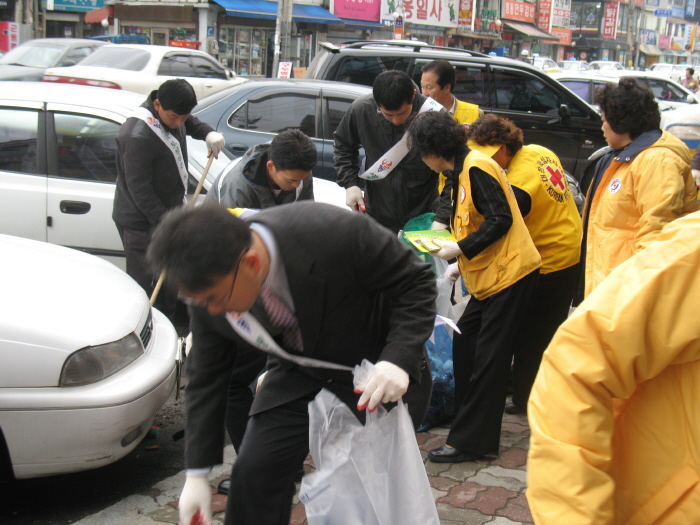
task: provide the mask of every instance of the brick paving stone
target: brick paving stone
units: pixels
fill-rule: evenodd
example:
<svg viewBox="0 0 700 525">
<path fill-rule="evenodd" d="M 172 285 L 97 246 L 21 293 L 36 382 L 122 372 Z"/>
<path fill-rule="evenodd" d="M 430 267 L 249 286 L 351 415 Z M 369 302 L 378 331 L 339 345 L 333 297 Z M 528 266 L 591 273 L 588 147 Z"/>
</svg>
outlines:
<svg viewBox="0 0 700 525">
<path fill-rule="evenodd" d="M 452 464 L 446 463 L 435 463 L 430 461 L 426 461 L 425 466 L 428 476 L 438 476 L 445 472 L 449 470 Z M 461 481 L 460 479 L 455 481 Z"/>
<path fill-rule="evenodd" d="M 446 436 L 435 435 L 425 440 L 424 444 L 419 445 L 419 449 L 425 450 L 429 451 L 440 447 L 444 445 L 446 441 Z"/>
<path fill-rule="evenodd" d="M 449 490 L 447 495 L 436 501 L 442 503 L 446 503 L 456 508 L 467 508 L 467 504 L 474 502 L 478 497 L 480 492 L 488 490 L 488 488 L 477 485 L 473 483 L 465 482 L 454 487 Z"/>
<path fill-rule="evenodd" d="M 512 477 L 500 478 L 483 471 L 468 479 L 471 482 L 482 485 L 494 487 L 499 487 L 518 493 L 522 490 L 523 486 L 522 482 Z"/>
<path fill-rule="evenodd" d="M 449 434 L 450 428 L 441 426 L 439 427 L 435 427 L 431 429 L 430 428 L 430 432 L 436 435 L 446 436 Z"/>
<path fill-rule="evenodd" d="M 416 433 L 416 439 L 419 446 L 423 445 L 427 441 L 430 439 L 434 438 L 436 435 L 430 432 L 418 432 L 420 433 Z"/>
<path fill-rule="evenodd" d="M 450 468 L 441 471 L 440 476 L 448 478 L 460 482 L 465 480 L 473 476 L 482 469 L 485 468 L 484 465 L 474 462 L 470 462 L 439 464 L 429 462 L 429 464 L 438 465 L 446 465 Z"/>
<path fill-rule="evenodd" d="M 152 519 L 157 522 L 164 523 L 168 523 L 179 524 L 179 511 L 171 506 L 167 505 L 147 514 Z"/>
<path fill-rule="evenodd" d="M 502 432 L 506 432 L 519 433 L 524 432 L 528 430 L 528 426 L 526 421 L 524 422 L 502 422 Z"/>
<path fill-rule="evenodd" d="M 455 522 L 466 525 L 482 525 L 492 520 L 493 517 L 484 514 L 474 509 L 460 509 L 444 503 L 438 503 L 437 505 L 438 513 L 441 523 L 448 522 Z"/>
<path fill-rule="evenodd" d="M 507 518 L 503 517 L 498 517 L 493 520 L 494 521 L 489 522 L 489 525 L 523 525 L 519 522 L 515 522 Z"/>
<path fill-rule="evenodd" d="M 481 512 L 487 515 L 495 515 L 497 510 L 502 509 L 506 506 L 509 500 L 517 497 L 518 493 L 513 491 L 507 490 L 501 487 L 496 486 L 487 488 L 485 491 L 479 491 L 477 500 L 467 504 L 467 508 L 479 510 Z"/>
<path fill-rule="evenodd" d="M 516 448 L 509 448 L 504 451 L 499 457 L 491 462 L 492 465 L 497 465 L 507 469 L 517 468 L 517 467 L 526 465 L 527 455 L 527 451 Z"/>
<path fill-rule="evenodd" d="M 496 515 L 503 516 L 515 521 L 525 523 L 534 523 L 529 509 L 518 504 L 513 503 L 513 499 L 507 503 L 506 507 L 496 511 Z"/>
<path fill-rule="evenodd" d="M 506 469 L 502 467 L 494 465 L 491 465 L 481 470 L 480 473 L 487 473 L 495 477 L 500 478 L 513 478 L 519 481 L 524 485 L 526 481 L 526 473 L 520 470 L 514 469 Z"/>
<path fill-rule="evenodd" d="M 429 477 L 430 486 L 441 491 L 449 491 L 450 489 L 458 484 L 458 482 L 454 480 L 448 478 L 432 476 L 433 477 Z"/>
<path fill-rule="evenodd" d="M 291 514 L 290 525 L 306 525 L 307 521 L 306 518 L 305 509 L 303 504 L 299 504 L 294 507 Z"/>
</svg>

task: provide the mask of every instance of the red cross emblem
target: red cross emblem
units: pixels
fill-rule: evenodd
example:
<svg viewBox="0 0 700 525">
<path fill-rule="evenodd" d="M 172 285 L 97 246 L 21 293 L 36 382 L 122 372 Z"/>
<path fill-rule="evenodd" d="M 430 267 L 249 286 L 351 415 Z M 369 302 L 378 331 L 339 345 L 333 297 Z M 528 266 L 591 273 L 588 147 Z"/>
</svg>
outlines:
<svg viewBox="0 0 700 525">
<path fill-rule="evenodd" d="M 553 186 L 559 186 L 563 192 L 566 188 L 563 181 L 563 175 L 559 169 L 554 169 L 547 164 L 546 169 L 550 174 L 549 180 Z"/>
</svg>

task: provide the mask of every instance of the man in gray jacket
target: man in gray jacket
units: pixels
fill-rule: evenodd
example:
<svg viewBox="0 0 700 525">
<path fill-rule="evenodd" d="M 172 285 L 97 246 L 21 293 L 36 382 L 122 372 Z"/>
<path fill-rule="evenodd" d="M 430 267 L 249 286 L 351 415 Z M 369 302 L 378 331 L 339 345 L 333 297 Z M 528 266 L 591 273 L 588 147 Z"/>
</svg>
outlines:
<svg viewBox="0 0 700 525">
<path fill-rule="evenodd" d="M 438 210 L 438 175 L 429 168 L 414 151 L 409 151 L 405 154 L 388 154 L 391 149 L 401 142 L 410 119 L 422 111 L 443 110 L 440 105 L 417 92 L 417 87 L 408 75 L 399 71 L 391 70 L 378 75 L 373 85 L 373 93 L 360 97 L 351 105 L 334 134 L 334 158 L 338 184 L 346 189 L 346 203 L 352 210 L 366 212 L 381 224 L 395 232 L 400 231 L 408 220 L 426 212 L 436 212 L 435 221 L 448 225 L 452 213 L 448 202 Z M 359 187 L 361 174 L 359 151 L 360 147 L 364 148 L 366 156 L 365 163 L 368 173 L 377 162 L 376 174 L 366 177 L 365 200 Z"/>
<path fill-rule="evenodd" d="M 214 200 L 230 208 L 241 207 L 256 209 L 263 209 L 300 200 L 314 200 L 313 179 L 310 174 L 317 161 L 317 149 L 313 142 L 297 128 L 281 132 L 269 143 L 257 145 L 250 148 L 230 171 L 222 173 L 216 180 L 207 196 L 207 200 Z"/>
</svg>

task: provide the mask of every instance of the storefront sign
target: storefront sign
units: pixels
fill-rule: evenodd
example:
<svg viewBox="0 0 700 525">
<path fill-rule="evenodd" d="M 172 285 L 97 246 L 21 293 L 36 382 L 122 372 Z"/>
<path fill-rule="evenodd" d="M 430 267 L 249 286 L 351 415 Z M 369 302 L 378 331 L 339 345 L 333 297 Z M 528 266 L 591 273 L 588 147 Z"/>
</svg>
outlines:
<svg viewBox="0 0 700 525">
<path fill-rule="evenodd" d="M 41 5 L 44 10 L 67 11 L 88 12 L 100 8 L 104 6 L 104 0 L 42 0 Z"/>
<path fill-rule="evenodd" d="M 640 29 L 639 32 L 640 44 L 649 44 L 656 45 L 656 33 L 654 30 L 644 29 Z"/>
<path fill-rule="evenodd" d="M 686 17 L 693 17 L 695 12 L 696 0 L 687 0 L 685 12 Z"/>
<path fill-rule="evenodd" d="M 534 24 L 536 21 L 536 6 L 533 4 L 511 0 L 505 0 L 505 9 L 502 18 L 512 20 L 525 22 Z"/>
<path fill-rule="evenodd" d="M 694 31 L 694 38 L 692 48 L 693 51 L 700 51 L 700 25 L 696 26 L 692 26 Z"/>
<path fill-rule="evenodd" d="M 537 27 L 541 30 L 546 32 L 550 32 L 552 24 L 552 14 L 553 4 L 551 0 L 540 0 L 538 4 Z"/>
<path fill-rule="evenodd" d="M 556 41 L 552 41 L 542 40 L 542 43 L 546 43 L 564 45 L 571 45 L 572 41 L 572 30 L 567 28 L 561 28 L 553 27 L 550 32 L 560 40 Z"/>
<path fill-rule="evenodd" d="M 193 49 L 197 50 L 201 44 L 201 42 L 188 41 L 184 41 L 170 40 L 169 42 L 169 46 L 174 47 Z"/>
<path fill-rule="evenodd" d="M 615 40 L 618 22 L 618 12 L 619 4 L 616 2 L 605 2 L 605 14 L 603 22 L 602 34 L 602 38 L 606 40 Z"/>
<path fill-rule="evenodd" d="M 571 6 L 571 0 L 553 0 L 552 25 L 554 27 L 568 28 L 570 24 Z"/>
<path fill-rule="evenodd" d="M 645 7 L 659 7 L 660 5 L 660 0 L 644 0 L 644 3 Z"/>
<path fill-rule="evenodd" d="M 658 9 L 653 11 L 655 17 L 671 17 L 673 12 L 669 9 Z"/>
<path fill-rule="evenodd" d="M 671 38 L 671 42 L 670 49 L 679 51 L 684 49 L 684 37 L 682 36 L 672 36 Z"/>
<path fill-rule="evenodd" d="M 658 45 L 659 49 L 669 49 L 670 47 L 670 38 L 672 38 L 668 35 L 658 35 Z"/>
<path fill-rule="evenodd" d="M 279 68 L 277 78 L 283 79 L 287 79 L 291 78 L 292 70 L 292 62 L 279 62 Z"/>
<path fill-rule="evenodd" d="M 458 20 L 458 25 L 471 27 L 473 18 L 473 0 L 460 0 L 460 6 Z"/>
<path fill-rule="evenodd" d="M 374 21 L 379 21 L 381 5 L 381 0 L 335 0 L 333 10 L 333 14 L 339 17 L 357 20 Z"/>
<path fill-rule="evenodd" d="M 458 23 L 458 10 L 460 7 L 460 0 L 401 0 L 381 0 L 382 4 L 381 11 L 381 19 L 389 19 L 393 13 L 402 8 L 402 15 L 404 23 L 436 26 L 443 31 L 449 28 L 456 28 Z"/>
<path fill-rule="evenodd" d="M 683 8 L 677 7 L 672 7 L 671 9 L 672 13 L 671 16 L 677 18 L 683 19 L 685 15 L 685 12 Z"/>
</svg>

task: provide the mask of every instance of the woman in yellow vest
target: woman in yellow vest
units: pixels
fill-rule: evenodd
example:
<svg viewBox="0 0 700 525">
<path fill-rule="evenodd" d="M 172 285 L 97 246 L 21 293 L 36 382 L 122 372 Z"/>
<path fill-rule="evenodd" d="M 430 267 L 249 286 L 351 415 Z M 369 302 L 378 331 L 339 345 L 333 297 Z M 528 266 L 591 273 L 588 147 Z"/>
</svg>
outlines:
<svg viewBox="0 0 700 525">
<path fill-rule="evenodd" d="M 506 413 L 525 413 L 530 392 L 544 352 L 559 325 L 568 317 L 577 278 L 582 234 L 582 224 L 560 160 L 553 152 L 539 145 L 523 145 L 523 133 L 512 121 L 490 113 L 472 124 L 468 131 L 469 147 L 489 155 L 506 171 L 528 230 L 542 259 L 538 283 L 532 305 L 527 309 L 528 320 L 514 350 L 512 403 L 506 406 Z"/>
<path fill-rule="evenodd" d="M 446 445 L 429 452 L 429 458 L 436 462 L 452 462 L 471 461 L 498 455 L 502 416 L 505 403 L 513 347 L 518 339 L 524 312 L 530 303 L 537 281 L 541 260 L 528 232 L 509 183 L 496 162 L 488 156 L 478 151 L 470 151 L 466 145 L 466 130 L 444 112 L 427 112 L 416 117 L 408 131 L 409 143 L 433 171 L 443 172 L 452 178 L 455 203 L 451 229 L 457 241 L 434 241 L 438 249 L 433 255 L 448 260 L 457 258 L 459 270 L 472 297 L 458 323 L 461 334 L 455 333 L 453 348 L 457 411 Z"/>
</svg>

